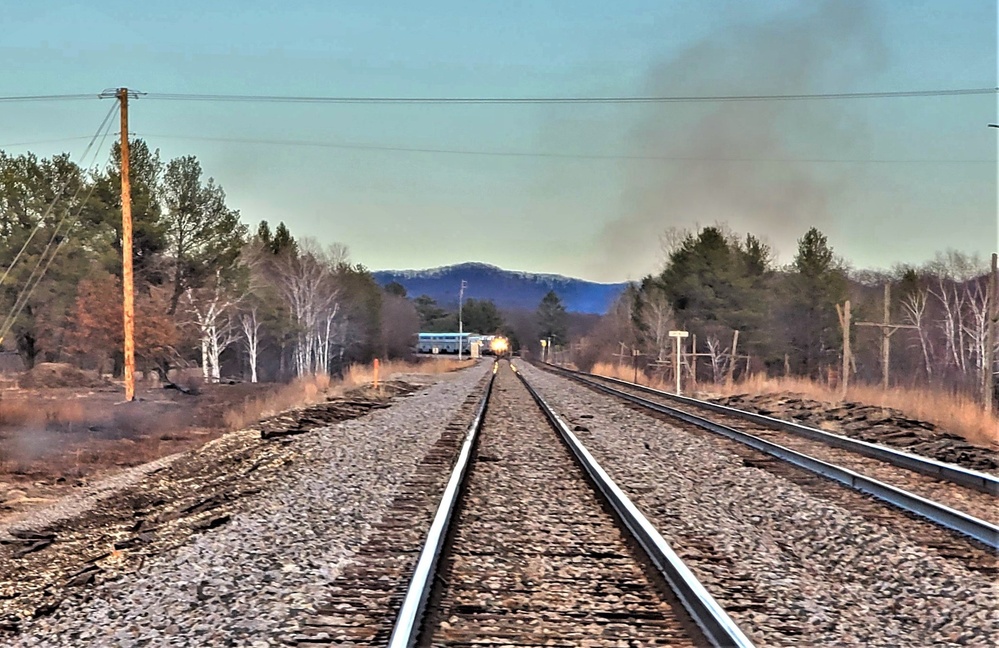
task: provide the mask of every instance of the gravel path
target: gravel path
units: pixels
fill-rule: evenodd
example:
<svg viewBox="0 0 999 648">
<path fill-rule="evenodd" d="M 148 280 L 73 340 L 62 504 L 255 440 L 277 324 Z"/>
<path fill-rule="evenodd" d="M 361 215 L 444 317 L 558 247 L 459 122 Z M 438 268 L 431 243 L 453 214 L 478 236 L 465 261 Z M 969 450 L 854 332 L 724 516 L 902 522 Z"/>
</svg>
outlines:
<svg viewBox="0 0 999 648">
<path fill-rule="evenodd" d="M 484 362 L 471 369 L 441 377 L 437 383 L 388 408 L 365 417 L 313 431 L 298 441 L 299 457 L 283 471 L 281 483 L 246 499 L 229 524 L 191 538 L 186 544 L 151 558 L 133 573 L 118 580 L 82 590 L 65 600 L 51 616 L 39 618 L 25 627 L 12 646 L 112 646 L 271 646 L 299 630 L 300 620 L 314 612 L 314 606 L 383 513 L 399 484 L 405 481 L 456 411 L 492 365 Z"/>
<path fill-rule="evenodd" d="M 542 396 L 576 428 L 577 435 L 645 513 L 746 633 L 760 645 L 839 645 L 898 646 L 955 645 L 992 646 L 999 635 L 999 606 L 994 571 L 975 571 L 909 540 L 906 523 L 890 527 L 870 520 L 832 501 L 812 494 L 796 484 L 747 465 L 721 443 L 689 433 L 635 411 L 610 398 L 517 361 Z"/>
</svg>

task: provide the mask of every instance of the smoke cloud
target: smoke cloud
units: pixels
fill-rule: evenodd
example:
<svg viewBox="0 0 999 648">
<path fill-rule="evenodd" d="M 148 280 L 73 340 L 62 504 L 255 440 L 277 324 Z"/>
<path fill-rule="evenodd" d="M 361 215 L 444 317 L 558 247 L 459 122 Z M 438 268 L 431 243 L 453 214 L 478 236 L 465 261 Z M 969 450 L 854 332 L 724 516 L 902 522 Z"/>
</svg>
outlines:
<svg viewBox="0 0 999 648">
<path fill-rule="evenodd" d="M 670 157 L 669 161 L 636 160 L 627 164 L 620 216 L 606 225 L 602 237 L 604 257 L 597 272 L 635 277 L 660 269 L 660 235 L 669 228 L 686 228 L 725 222 L 737 233 L 751 232 L 771 242 L 785 260 L 793 253 L 797 239 L 813 224 L 829 234 L 836 228 L 827 210 L 830 196 L 848 185 L 849 166 L 808 163 L 807 159 L 828 158 L 845 143 L 863 137 L 862 119 L 841 100 L 823 101 L 769 101 L 668 104 L 647 107 L 633 134 L 632 155 Z M 863 77 L 880 68 L 885 56 L 877 19 L 861 0 L 827 0 L 807 7 L 809 13 L 716 33 L 650 70 L 643 92 L 649 95 L 735 95 L 794 94 L 863 89 Z"/>
</svg>

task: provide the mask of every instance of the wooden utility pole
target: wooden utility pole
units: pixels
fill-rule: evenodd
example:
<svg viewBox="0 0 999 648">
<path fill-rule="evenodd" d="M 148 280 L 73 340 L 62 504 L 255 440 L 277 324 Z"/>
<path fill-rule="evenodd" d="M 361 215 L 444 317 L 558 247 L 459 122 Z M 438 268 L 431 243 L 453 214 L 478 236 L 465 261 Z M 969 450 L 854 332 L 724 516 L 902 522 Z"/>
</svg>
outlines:
<svg viewBox="0 0 999 648">
<path fill-rule="evenodd" d="M 991 267 L 988 282 L 987 303 L 986 339 L 983 366 L 983 404 L 986 412 L 991 412 L 994 406 L 993 402 L 995 385 L 994 379 L 995 349 L 997 342 L 997 330 L 999 322 L 999 270 L 997 270 L 997 253 L 992 253 L 991 258 Z"/>
<path fill-rule="evenodd" d="M 692 340 L 691 367 L 691 389 L 697 391 L 697 364 L 698 366 L 697 339 L 696 334 L 691 336 Z"/>
<path fill-rule="evenodd" d="M 884 289 L 884 313 L 882 322 L 858 322 L 856 326 L 861 326 L 876 327 L 880 328 L 882 335 L 882 383 L 883 389 L 887 390 L 889 386 L 890 344 L 891 335 L 901 328 L 910 328 L 914 329 L 919 328 L 914 325 L 892 324 L 890 318 L 890 283 L 886 283 Z"/>
<path fill-rule="evenodd" d="M 734 378 L 734 374 L 735 364 L 738 358 L 737 355 L 737 346 L 739 335 L 739 330 L 735 329 L 733 337 L 733 341 L 731 353 L 731 358 L 729 364 L 727 376 L 727 384 L 732 385 Z"/>
<path fill-rule="evenodd" d="M 618 358 L 618 369 L 622 368 L 623 360 L 628 354 L 625 353 L 625 349 L 627 346 L 625 342 L 619 342 L 620 347 L 620 352 L 612 355 Z"/>
<path fill-rule="evenodd" d="M 676 395 L 681 395 L 681 349 L 682 339 L 689 336 L 689 332 L 684 330 L 672 330 L 667 334 L 671 337 L 675 339 L 675 369 Z"/>
<path fill-rule="evenodd" d="M 127 88 L 121 87 L 117 92 L 120 108 L 121 132 L 121 171 L 122 239 L 122 263 L 124 330 L 124 376 L 126 401 L 133 401 L 135 397 L 134 325 L 133 249 L 133 241 L 129 168 L 128 109 L 128 101 L 129 93 Z"/>
<path fill-rule="evenodd" d="M 842 370 L 841 387 L 842 399 L 846 398 L 848 388 L 851 357 L 850 338 L 850 328 L 851 322 L 850 301 L 846 300 L 842 308 L 836 303 L 836 308 L 843 334 L 843 351 Z"/>
</svg>

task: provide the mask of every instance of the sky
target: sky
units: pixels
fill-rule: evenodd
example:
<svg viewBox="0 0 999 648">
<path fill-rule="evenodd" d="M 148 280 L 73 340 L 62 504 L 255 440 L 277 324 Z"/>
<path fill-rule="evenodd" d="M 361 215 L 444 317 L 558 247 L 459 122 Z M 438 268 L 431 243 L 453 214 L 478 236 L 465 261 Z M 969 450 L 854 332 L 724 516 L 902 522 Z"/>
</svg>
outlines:
<svg viewBox="0 0 999 648">
<path fill-rule="evenodd" d="M 130 130 L 167 158 L 195 154 L 248 224 L 285 221 L 294 235 L 347 244 L 353 260 L 373 269 L 425 268 L 475 260 L 517 270 L 558 273 L 598 281 L 637 279 L 661 268 L 663 233 L 722 223 L 737 234 L 753 233 L 771 244 L 782 264 L 791 261 L 799 238 L 813 225 L 825 233 L 836 252 L 854 268 L 885 269 L 900 263 L 919 264 L 948 248 L 985 257 L 999 247 L 997 158 L 997 95 L 784 101 L 599 104 L 348 105 L 163 100 L 156 93 L 398 97 L 593 97 L 771 95 L 996 88 L 998 71 L 996 0 L 687 0 L 461 1 L 229 0 L 164 2 L 0 0 L 0 97 L 86 93 L 122 86 L 149 94 L 130 102 Z M 107 111 L 111 99 L 0 103 L 0 148 L 10 154 L 70 152 L 77 161 Z"/>
</svg>

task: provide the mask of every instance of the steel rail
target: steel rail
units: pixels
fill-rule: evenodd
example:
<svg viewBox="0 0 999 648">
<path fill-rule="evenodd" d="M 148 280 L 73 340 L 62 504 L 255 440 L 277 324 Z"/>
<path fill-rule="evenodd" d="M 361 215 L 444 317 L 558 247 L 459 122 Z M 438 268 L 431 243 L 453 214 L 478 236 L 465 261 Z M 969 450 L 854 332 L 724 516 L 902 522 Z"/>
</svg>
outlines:
<svg viewBox="0 0 999 648">
<path fill-rule="evenodd" d="M 850 470 L 817 459 L 747 433 L 714 422 L 699 416 L 640 397 L 579 376 L 569 375 L 574 379 L 593 388 L 645 408 L 683 421 L 744 444 L 803 469 L 830 479 L 855 490 L 868 494 L 908 512 L 924 517 L 946 528 L 977 540 L 994 551 L 999 550 L 999 527 L 947 506 Z"/>
<path fill-rule="evenodd" d="M 643 550 L 647 558 L 655 565 L 710 643 L 717 647 L 728 647 L 751 648 L 753 644 L 738 627 L 721 606 L 707 591 L 668 544 L 662 536 L 599 464 L 564 422 L 533 388 L 522 374 L 511 363 L 511 367 L 575 457 L 590 479 Z"/>
<path fill-rule="evenodd" d="M 440 556 L 471 462 L 471 458 L 483 420 L 499 364 L 494 362 L 492 375 L 472 421 L 469 427 L 420 553 L 402 604 L 392 631 L 388 647 L 393 648 L 411 648 L 418 641 L 423 616 L 436 574 Z"/>
<path fill-rule="evenodd" d="M 985 473 L 873 443 L 855 439 L 789 421 L 670 393 L 616 378 L 576 371 L 552 365 L 545 365 L 557 371 L 587 379 L 596 379 L 627 387 L 685 404 L 744 419 L 754 423 L 788 432 L 901 467 L 993 495 L 999 496 L 999 477 Z"/>
</svg>

